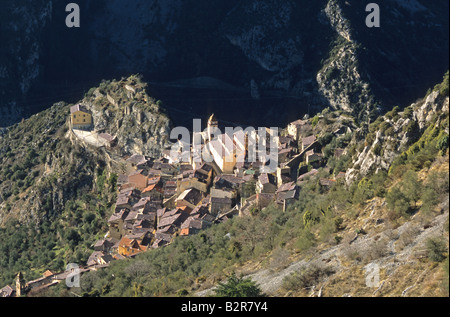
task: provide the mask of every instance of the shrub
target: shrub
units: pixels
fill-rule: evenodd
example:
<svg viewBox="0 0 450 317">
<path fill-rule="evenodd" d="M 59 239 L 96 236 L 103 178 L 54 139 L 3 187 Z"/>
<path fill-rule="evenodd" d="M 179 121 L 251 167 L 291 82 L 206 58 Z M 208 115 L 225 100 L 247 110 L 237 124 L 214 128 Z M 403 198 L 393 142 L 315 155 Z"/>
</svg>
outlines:
<svg viewBox="0 0 450 317">
<path fill-rule="evenodd" d="M 328 144 L 332 141 L 334 136 L 332 135 L 334 134 L 329 133 L 325 133 L 318 141 L 321 146 L 324 146 Z"/>
<path fill-rule="evenodd" d="M 270 261 L 269 266 L 272 271 L 279 271 L 287 267 L 290 263 L 289 258 L 290 253 L 286 250 L 281 248 L 278 248 L 272 253 Z"/>
<path fill-rule="evenodd" d="M 366 262 L 371 262 L 376 260 L 384 256 L 388 253 L 387 245 L 385 241 L 383 241 L 379 240 L 374 242 L 367 247 L 364 252 L 363 257 Z"/>
<path fill-rule="evenodd" d="M 117 183 L 118 179 L 118 175 L 114 173 L 113 172 L 110 176 L 110 178 L 108 180 L 108 185 L 110 189 L 111 192 L 115 192 L 116 190 Z"/>
<path fill-rule="evenodd" d="M 400 109 L 398 106 L 395 106 L 390 112 L 386 113 L 385 117 L 388 119 L 393 119 L 398 113 Z"/>
<path fill-rule="evenodd" d="M 435 86 L 434 90 L 439 92 L 441 96 L 448 96 L 449 94 L 449 71 L 447 71 L 444 76 L 443 81 L 442 83 Z"/>
<path fill-rule="evenodd" d="M 409 245 L 414 242 L 420 232 L 420 230 L 417 226 L 410 225 L 401 233 L 396 244 L 396 248 L 397 246 L 398 250 L 402 250 L 403 249 Z"/>
<path fill-rule="evenodd" d="M 319 121 L 319 117 L 317 115 L 312 119 L 311 123 L 314 128 L 318 123 Z"/>
<path fill-rule="evenodd" d="M 316 243 L 315 235 L 308 230 L 303 230 L 297 239 L 295 246 L 299 251 L 305 251 L 309 249 L 315 245 Z"/>
<path fill-rule="evenodd" d="M 386 121 L 385 121 L 381 123 L 380 128 L 379 128 L 382 135 L 386 135 L 386 131 L 391 127 L 390 123 Z"/>
<path fill-rule="evenodd" d="M 391 126 L 387 128 L 384 133 L 384 136 L 394 136 L 395 134 L 395 128 L 392 126 Z"/>
<path fill-rule="evenodd" d="M 388 207 L 391 212 L 389 215 L 389 219 L 394 220 L 406 215 L 410 208 L 410 203 L 408 199 L 399 187 L 400 186 L 395 186 L 389 190 L 386 196 L 386 200 Z"/>
<path fill-rule="evenodd" d="M 402 131 L 408 133 L 413 133 L 419 129 L 417 122 L 413 120 L 410 120 L 406 125 L 402 127 Z"/>
<path fill-rule="evenodd" d="M 378 156 L 382 155 L 382 145 L 379 143 L 377 143 L 373 148 L 372 150 L 374 154 L 374 155 Z"/>
<path fill-rule="evenodd" d="M 431 261 L 436 262 L 440 262 L 444 261 L 446 258 L 445 252 L 446 254 L 447 250 L 445 242 L 440 239 L 436 238 L 429 238 L 426 242 L 426 246 L 428 254 L 428 257 Z"/>
<path fill-rule="evenodd" d="M 421 210 L 426 214 L 430 214 L 433 210 L 435 206 L 439 203 L 439 198 L 437 192 L 431 188 L 427 188 L 422 192 L 421 196 L 422 204 Z"/>
<path fill-rule="evenodd" d="M 260 288 L 256 284 L 256 283 L 249 278 L 237 277 L 234 272 L 228 279 L 226 283 L 219 283 L 217 287 L 214 291 L 217 297 L 262 297 L 264 296 Z"/>
<path fill-rule="evenodd" d="M 407 118 L 411 119 L 413 114 L 413 110 L 412 107 L 409 107 L 405 109 L 403 114 L 403 118 L 405 119 L 409 119 Z"/>
<path fill-rule="evenodd" d="M 405 195 L 409 200 L 415 203 L 419 200 L 422 189 L 422 185 L 420 181 L 419 181 L 417 177 L 417 173 L 411 170 L 408 170 L 405 174 L 403 178 L 402 185 Z"/>
<path fill-rule="evenodd" d="M 373 198 L 374 197 L 373 184 L 371 180 L 366 178 L 363 178 L 358 184 L 356 189 L 353 195 L 353 197 L 352 201 L 357 204 L 362 204 L 366 201 Z"/>
<path fill-rule="evenodd" d="M 336 272 L 330 267 L 326 267 L 315 265 L 309 265 L 311 266 L 303 267 L 299 272 L 295 272 L 288 276 L 283 279 L 283 287 L 285 290 L 292 291 L 309 288 L 316 285 L 329 276 Z"/>
<path fill-rule="evenodd" d="M 444 152 L 448 149 L 449 145 L 449 135 L 445 134 L 446 135 L 442 135 L 437 141 L 436 148 L 441 151 Z"/>
<path fill-rule="evenodd" d="M 367 146 L 368 145 L 373 144 L 373 143 L 375 140 L 375 134 L 373 133 L 368 133 L 365 140 Z"/>
</svg>

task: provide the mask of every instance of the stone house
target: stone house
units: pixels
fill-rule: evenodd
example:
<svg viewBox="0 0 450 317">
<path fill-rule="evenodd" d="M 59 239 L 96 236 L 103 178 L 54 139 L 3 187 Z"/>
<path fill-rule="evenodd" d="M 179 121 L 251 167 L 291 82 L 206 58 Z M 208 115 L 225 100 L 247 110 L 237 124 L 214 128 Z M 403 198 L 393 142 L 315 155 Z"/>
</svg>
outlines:
<svg viewBox="0 0 450 317">
<path fill-rule="evenodd" d="M 232 209 L 233 205 L 233 200 L 229 198 L 225 197 L 226 198 L 211 197 L 209 208 L 209 211 L 211 215 L 216 216 L 220 213 L 222 212 L 226 212 Z"/>
<path fill-rule="evenodd" d="M 90 130 L 92 127 L 93 122 L 92 119 L 92 115 L 90 112 L 85 106 L 78 104 L 79 105 L 75 105 L 70 108 L 72 129 L 85 130 Z"/>
<path fill-rule="evenodd" d="M 305 135 L 310 132 L 312 128 L 311 123 L 307 120 L 297 120 L 293 122 L 291 122 L 288 126 L 287 131 L 289 136 L 292 136 L 294 140 L 298 140 L 304 135 Z"/>
<path fill-rule="evenodd" d="M 261 174 L 258 179 L 256 189 L 257 193 L 275 193 L 277 189 L 276 180 L 276 178 L 271 174 Z"/>
<path fill-rule="evenodd" d="M 134 185 L 137 189 L 142 190 L 146 188 L 147 186 L 148 177 L 145 174 L 143 169 L 138 169 L 140 170 L 137 170 L 133 173 L 129 175 L 128 180 L 129 183 Z"/>
</svg>

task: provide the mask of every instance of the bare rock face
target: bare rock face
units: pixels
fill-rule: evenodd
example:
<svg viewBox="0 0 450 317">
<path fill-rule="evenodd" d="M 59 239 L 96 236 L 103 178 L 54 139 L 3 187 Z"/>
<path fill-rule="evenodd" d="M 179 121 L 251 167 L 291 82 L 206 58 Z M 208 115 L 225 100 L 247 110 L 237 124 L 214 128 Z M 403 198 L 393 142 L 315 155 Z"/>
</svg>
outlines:
<svg viewBox="0 0 450 317">
<path fill-rule="evenodd" d="M 370 173 L 389 169 L 395 158 L 408 149 L 412 144 L 418 140 L 437 116 L 437 124 L 441 121 L 448 117 L 449 109 L 449 97 L 441 95 L 438 91 L 434 91 L 422 100 L 413 104 L 402 113 L 388 114 L 378 119 L 379 125 L 375 131 L 369 132 L 372 136 L 358 142 L 366 142 L 363 148 L 354 158 L 353 167 L 346 172 L 346 179 L 347 183 L 351 183 L 360 177 L 364 177 Z M 409 115 L 405 114 L 409 111 Z"/>
<path fill-rule="evenodd" d="M 143 83 L 139 77 L 134 76 L 118 81 L 104 82 L 99 87 L 91 89 L 90 93 L 81 102 L 92 112 L 94 124 L 94 131 L 100 133 L 104 132 L 116 137 L 118 143 L 117 147 L 118 155 L 139 154 L 155 157 L 159 156 L 163 148 L 168 145 L 171 124 L 170 120 L 156 101 L 149 96 L 146 91 L 147 85 Z"/>
<path fill-rule="evenodd" d="M 385 109 L 395 105 L 405 106 L 423 95 L 428 88 L 436 83 L 448 68 L 448 1 L 385 1 L 381 5 L 383 26 L 376 29 L 365 26 L 366 2 L 353 2 L 342 0 L 299 1 L 289 0 L 136 0 L 132 1 L 108 0 L 78 0 L 82 15 L 82 27 L 74 33 L 65 26 L 65 2 L 51 0 L 21 1 L 5 0 L 0 16 L 2 23 L 2 49 L 0 53 L 0 127 L 12 124 L 31 113 L 40 111 L 55 102 L 67 99 L 59 93 L 61 84 L 87 89 L 104 78 L 117 78 L 124 75 L 140 73 L 159 82 L 171 82 L 189 78 L 208 77 L 250 91 L 252 80 L 257 84 L 262 100 L 266 95 L 293 96 L 299 99 L 299 104 L 321 109 L 329 106 L 350 112 L 364 119 L 379 107 Z M 28 92 L 46 88 L 51 102 L 39 104 Z M 279 104 L 262 109 L 265 114 L 278 110 Z M 302 116 L 303 109 L 295 109 Z"/>
<path fill-rule="evenodd" d="M 414 113 L 415 118 L 420 128 L 423 129 L 431 120 L 434 115 L 439 111 L 447 112 L 448 114 L 449 108 L 449 98 L 444 98 L 440 95 L 439 91 L 432 91 L 426 98 L 422 105 L 418 106 L 418 109 Z"/>
<path fill-rule="evenodd" d="M 31 87 L 39 77 L 40 71 L 39 59 L 42 48 L 42 40 L 44 30 L 51 18 L 53 1 L 39 0 L 35 0 L 16 1 L 4 0 L 2 4 L 0 15 L 2 38 L 2 48 L 0 52 L 0 127 L 5 126 L 20 119 L 23 115 L 23 110 L 24 106 L 22 99 L 29 91 Z"/>
</svg>

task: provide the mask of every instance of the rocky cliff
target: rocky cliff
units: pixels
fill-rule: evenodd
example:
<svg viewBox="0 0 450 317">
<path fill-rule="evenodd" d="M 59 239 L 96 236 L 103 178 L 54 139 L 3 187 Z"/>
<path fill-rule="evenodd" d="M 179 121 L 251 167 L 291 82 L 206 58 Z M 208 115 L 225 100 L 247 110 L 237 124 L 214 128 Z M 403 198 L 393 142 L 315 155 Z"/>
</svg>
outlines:
<svg viewBox="0 0 450 317">
<path fill-rule="evenodd" d="M 44 31 L 46 27 L 52 19 L 52 14 L 53 2 L 44 0 L 33 1 L 29 0 L 22 1 L 6 1 L 2 3 L 2 9 L 0 13 L 0 32 L 1 36 L 0 63 L 0 126 L 4 126 L 9 123 L 13 123 L 24 116 L 27 106 L 25 102 L 25 98 L 29 92 L 31 87 L 37 83 L 42 73 L 40 63 L 44 40 L 45 35 Z"/>
<path fill-rule="evenodd" d="M 357 149 L 352 166 L 346 173 L 346 179 L 349 184 L 359 178 L 381 170 L 388 171 L 394 162 L 401 154 L 409 149 L 409 153 L 414 153 L 414 148 L 410 149 L 414 143 L 418 142 L 422 145 L 434 139 L 446 134 L 448 137 L 448 128 L 449 104 L 448 89 L 446 94 L 441 92 L 438 85 L 436 89 L 432 91 L 424 98 L 406 108 L 401 112 L 396 108 L 385 115 L 379 117 L 376 121 L 369 125 L 365 125 L 356 130 L 353 137 L 354 144 L 360 144 Z M 447 82 L 442 85 L 448 85 L 448 72 L 446 78 Z"/>
<path fill-rule="evenodd" d="M 168 145 L 170 132 L 171 123 L 160 104 L 162 102 L 155 100 L 147 94 L 147 85 L 137 76 L 131 76 L 131 77 L 117 81 L 116 80 L 103 82 L 99 87 L 91 89 L 80 103 L 84 105 L 92 112 L 94 124 L 94 131 L 100 132 L 105 132 L 117 138 L 118 145 L 117 146 L 119 156 L 123 156 L 133 154 L 140 154 L 154 157 L 158 157 L 161 153 L 161 149 Z"/>
<path fill-rule="evenodd" d="M 158 82 L 205 76 L 212 77 L 248 90 L 249 96 L 256 86 L 262 97 L 274 92 L 286 96 L 297 96 L 299 105 L 323 107 L 328 105 L 358 114 L 363 119 L 380 107 L 391 108 L 395 105 L 406 106 L 423 95 L 428 87 L 437 83 L 448 66 L 448 2 L 416 0 L 412 1 L 389 0 L 380 4 L 382 28 L 368 28 L 365 24 L 365 2 L 336 0 L 308 1 L 279 1 L 275 0 L 253 1 L 196 0 L 106 1 L 78 0 L 82 15 L 82 28 L 69 30 L 65 25 L 65 3 L 50 1 L 8 1 L 1 26 L 7 35 L 5 49 L 0 52 L 1 126 L 21 118 L 24 109 L 36 104 L 34 110 L 48 106 L 32 97 L 26 102 L 20 102 L 30 87 L 42 95 L 43 89 L 49 97 L 59 98 L 61 85 L 81 90 L 90 88 L 91 82 L 142 72 L 149 81 Z"/>
</svg>

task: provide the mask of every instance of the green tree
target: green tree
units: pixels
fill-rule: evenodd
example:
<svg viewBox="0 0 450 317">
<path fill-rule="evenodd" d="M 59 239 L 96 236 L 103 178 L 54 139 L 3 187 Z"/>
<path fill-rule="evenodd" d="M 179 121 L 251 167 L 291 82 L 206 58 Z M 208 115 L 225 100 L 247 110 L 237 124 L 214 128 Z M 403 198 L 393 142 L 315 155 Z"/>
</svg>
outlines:
<svg viewBox="0 0 450 317">
<path fill-rule="evenodd" d="M 447 252 L 446 244 L 441 239 L 435 238 L 430 238 L 426 241 L 426 245 L 429 259 L 435 262 L 440 262 L 445 261 L 446 257 L 445 253 Z"/>
<path fill-rule="evenodd" d="M 390 216 L 390 218 L 396 219 L 401 217 L 402 216 L 406 215 L 410 207 L 410 203 L 409 199 L 408 199 L 400 188 L 399 186 L 394 186 L 396 187 L 391 188 L 387 194 L 386 197 L 386 201 L 389 209 L 392 213 Z"/>
<path fill-rule="evenodd" d="M 301 251 L 305 251 L 309 249 L 314 246 L 315 246 L 316 242 L 316 239 L 314 235 L 310 230 L 306 229 L 305 229 L 303 230 L 302 230 L 295 243 L 295 247 L 299 250 Z"/>
<path fill-rule="evenodd" d="M 118 179 L 118 175 L 114 173 L 112 173 L 109 178 L 108 181 L 109 188 L 111 192 L 115 192 L 117 184 Z"/>
<path fill-rule="evenodd" d="M 144 289 L 142 284 L 139 284 L 135 282 L 134 284 L 133 282 L 133 288 L 132 286 L 133 293 L 133 297 L 141 297 Z"/>
<path fill-rule="evenodd" d="M 249 278 L 237 277 L 234 272 L 228 279 L 226 283 L 219 283 L 218 287 L 214 290 L 216 297 L 263 297 L 262 291 L 256 284 L 256 283 Z"/>
<path fill-rule="evenodd" d="M 311 121 L 312 126 L 314 127 L 318 124 L 319 120 L 319 116 L 316 115 Z"/>
<path fill-rule="evenodd" d="M 433 208 L 437 205 L 439 201 L 439 197 L 437 192 L 431 188 L 426 188 L 421 195 L 422 205 L 421 210 L 427 214 L 430 214 L 433 210 Z"/>
<path fill-rule="evenodd" d="M 417 202 L 420 198 L 422 191 L 422 185 L 420 181 L 419 181 L 417 177 L 417 173 L 412 170 L 408 170 L 405 174 L 402 182 L 402 186 L 404 190 L 404 193 L 406 197 L 409 201 L 414 202 L 415 206 Z"/>
</svg>

